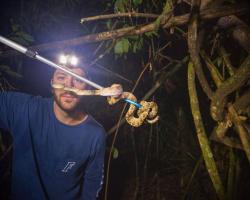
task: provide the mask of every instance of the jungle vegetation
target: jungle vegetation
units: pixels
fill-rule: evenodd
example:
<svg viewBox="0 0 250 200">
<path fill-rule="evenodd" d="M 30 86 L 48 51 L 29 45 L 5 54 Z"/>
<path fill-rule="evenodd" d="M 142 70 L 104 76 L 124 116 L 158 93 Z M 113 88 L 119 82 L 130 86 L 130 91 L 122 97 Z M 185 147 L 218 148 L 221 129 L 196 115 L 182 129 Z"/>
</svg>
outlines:
<svg viewBox="0 0 250 200">
<path fill-rule="evenodd" d="M 108 143 L 106 155 L 105 182 L 100 199 L 162 200 L 167 199 L 229 199 L 247 199 L 250 188 L 250 89 L 250 37 L 249 18 L 250 6 L 247 0 L 121 0 L 96 1 L 62 0 L 27 1 L 21 0 L 11 6 L 3 2 L 2 10 L 6 9 L 1 18 L 1 34 L 53 59 L 59 51 L 70 48 L 75 50 L 89 70 L 93 80 L 106 86 L 116 83 L 121 83 L 126 91 L 132 91 L 139 100 L 153 100 L 158 103 L 160 119 L 155 125 L 145 124 L 138 128 L 134 128 L 125 123 L 124 117 L 127 107 L 123 102 L 110 107 L 102 97 L 90 97 L 91 101 L 87 102 L 89 111 L 103 124 L 108 133 Z M 4 46 L 0 46 L 0 91 L 16 90 L 39 95 L 50 95 L 49 80 L 52 71 Z M 0 184 L 2 199 L 8 198 L 11 172 L 11 138 L 1 130 L 0 138 Z"/>
</svg>

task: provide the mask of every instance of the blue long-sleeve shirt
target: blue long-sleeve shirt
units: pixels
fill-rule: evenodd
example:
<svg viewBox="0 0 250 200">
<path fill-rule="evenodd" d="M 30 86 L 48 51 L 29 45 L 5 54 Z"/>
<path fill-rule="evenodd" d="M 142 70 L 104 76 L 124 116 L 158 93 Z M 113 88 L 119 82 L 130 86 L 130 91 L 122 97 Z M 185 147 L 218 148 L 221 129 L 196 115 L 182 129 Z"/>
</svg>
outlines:
<svg viewBox="0 0 250 200">
<path fill-rule="evenodd" d="M 47 98 L 37 97 L 25 94 L 13 92 L 0 92 L 0 127 L 11 132 L 13 137 L 12 185 L 12 199 L 17 199 L 42 200 L 46 199 L 57 200 L 67 200 L 76 199 L 91 200 L 96 199 L 96 196 L 101 187 L 103 179 L 103 168 L 105 149 L 105 141 L 106 135 L 104 129 L 90 116 L 82 123 L 74 126 L 66 125 L 57 120 L 53 110 L 53 98 Z"/>
</svg>

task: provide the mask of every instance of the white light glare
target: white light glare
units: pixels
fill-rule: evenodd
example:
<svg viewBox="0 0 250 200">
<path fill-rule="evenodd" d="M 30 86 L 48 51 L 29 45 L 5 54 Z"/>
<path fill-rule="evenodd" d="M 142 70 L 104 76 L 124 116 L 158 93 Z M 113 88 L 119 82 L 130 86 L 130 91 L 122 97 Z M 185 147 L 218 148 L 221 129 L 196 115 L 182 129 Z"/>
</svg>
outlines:
<svg viewBox="0 0 250 200">
<path fill-rule="evenodd" d="M 71 65 L 75 66 L 76 65 L 78 64 L 78 58 L 75 56 L 71 56 L 70 61 Z"/>
<path fill-rule="evenodd" d="M 62 55 L 59 56 L 59 63 L 62 64 L 66 64 L 67 62 L 67 56 L 66 56 L 62 54 Z"/>
</svg>

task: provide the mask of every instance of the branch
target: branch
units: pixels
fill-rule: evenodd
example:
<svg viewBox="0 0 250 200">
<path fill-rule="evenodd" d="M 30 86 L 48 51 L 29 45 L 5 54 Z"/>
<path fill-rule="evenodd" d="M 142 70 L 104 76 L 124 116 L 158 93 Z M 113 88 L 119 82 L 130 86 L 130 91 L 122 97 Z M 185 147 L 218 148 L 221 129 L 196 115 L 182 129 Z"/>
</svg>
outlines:
<svg viewBox="0 0 250 200">
<path fill-rule="evenodd" d="M 246 80 L 248 80 L 248 79 L 250 75 L 250 54 L 241 65 L 239 69 L 238 68 L 234 75 L 235 76 L 232 76 L 222 83 L 215 93 L 213 98 L 211 102 L 210 110 L 212 118 L 216 121 L 220 121 L 223 120 L 223 115 L 225 104 L 225 98 L 231 93 L 236 90 L 241 86 L 243 85 Z"/>
<path fill-rule="evenodd" d="M 231 137 L 226 136 L 226 133 L 229 128 L 230 126 L 231 128 L 231 122 L 229 118 L 232 116 L 230 115 L 228 115 L 223 122 L 219 122 L 217 126 L 214 129 L 211 135 L 210 134 L 210 139 L 217 142 L 221 143 L 232 148 L 236 148 L 239 149 L 244 150 L 244 149 L 241 143 L 238 139 Z"/>
<path fill-rule="evenodd" d="M 238 18 L 236 16 L 233 15 L 229 16 L 223 17 L 219 19 L 217 24 L 220 28 L 225 29 L 229 29 L 232 36 L 240 45 L 242 47 L 249 53 L 250 53 L 250 30 L 249 26 Z"/>
<path fill-rule="evenodd" d="M 190 23 L 188 26 L 188 47 L 190 55 L 191 60 L 193 64 L 198 78 L 203 90 L 209 99 L 212 99 L 213 93 L 208 83 L 204 74 L 200 60 L 199 51 L 199 46 L 198 29 L 198 25 L 199 9 L 200 3 L 197 1 L 193 1 L 190 19 Z"/>
<path fill-rule="evenodd" d="M 216 142 L 221 143 L 232 148 L 241 149 L 239 150 L 244 150 L 240 142 L 237 140 L 233 138 L 226 137 L 220 138 L 216 135 L 216 131 L 215 134 L 214 132 L 212 136 L 211 134 L 211 140 L 215 141 Z"/>
<path fill-rule="evenodd" d="M 245 109 L 250 106 L 250 90 L 249 90 L 243 94 L 239 99 L 237 99 L 233 105 L 234 107 L 237 111 L 238 112 L 240 113 Z"/>
<path fill-rule="evenodd" d="M 122 13 L 110 14 L 94 16 L 90 17 L 82 18 L 80 22 L 81 24 L 86 22 L 93 21 L 108 19 L 118 18 L 123 17 L 129 17 L 129 18 L 133 17 L 138 18 L 138 17 L 145 18 L 152 18 L 154 19 L 158 17 L 159 16 L 158 14 L 144 13 L 128 12 L 130 13 Z"/>
<path fill-rule="evenodd" d="M 228 68 L 228 69 L 230 76 L 233 76 L 236 70 L 233 66 L 229 58 L 229 56 L 226 51 L 223 47 L 220 47 L 219 50 L 220 55 L 222 56 L 227 68 Z"/>
<path fill-rule="evenodd" d="M 250 148 L 249 141 L 246 135 L 247 135 L 245 130 L 244 127 L 245 123 L 241 122 L 240 118 L 236 112 L 240 113 L 240 110 L 248 107 L 250 103 L 250 90 L 249 90 L 238 99 L 236 101 L 233 105 L 229 106 L 227 115 L 226 116 L 222 122 L 218 122 L 218 124 L 211 135 L 211 139 L 215 141 L 219 142 L 231 147 L 240 149 L 245 150 L 245 151 L 249 160 L 250 156 Z M 213 78 L 217 87 L 221 88 L 224 86 L 220 86 L 224 84 L 222 81 L 223 80 L 219 73 L 218 73 L 216 68 L 211 61 L 204 51 L 202 54 L 205 61 L 210 69 Z M 237 131 L 239 135 L 243 145 L 241 145 L 240 141 L 237 139 L 231 138 L 225 135 L 227 131 L 230 126 L 230 119 L 232 120 L 236 127 L 236 131 Z M 223 108 L 224 106 L 224 102 L 226 102 L 226 97 L 223 101 Z M 234 74 L 232 74 L 233 78 Z"/>
<path fill-rule="evenodd" d="M 238 133 L 242 143 L 242 145 L 246 153 L 249 162 L 250 164 L 250 143 L 248 139 L 246 131 L 240 118 L 238 115 L 238 114 L 235 109 L 231 104 L 229 107 L 229 111 L 236 127 Z"/>
<path fill-rule="evenodd" d="M 216 165 L 215 162 L 209 143 L 202 120 L 200 111 L 199 106 L 199 102 L 197 96 L 196 88 L 195 83 L 195 74 L 193 64 L 190 62 L 188 66 L 188 88 L 190 101 L 191 109 L 195 125 L 197 135 L 200 146 L 205 163 L 208 173 L 212 181 L 214 187 L 219 198 L 219 199 L 224 200 L 225 198 L 225 194 L 223 185 Z"/>
<path fill-rule="evenodd" d="M 243 122 L 239 122 L 240 118 L 236 112 L 236 111 L 239 113 L 241 109 L 244 109 L 248 107 L 250 103 L 250 91 L 247 91 L 246 93 L 242 95 L 239 99 L 237 99 L 233 106 L 229 106 L 228 110 L 229 114 L 228 113 L 222 122 L 218 122 L 218 124 L 211 135 L 211 139 L 215 141 L 219 142 L 231 147 L 240 149 L 245 150 L 245 151 L 247 155 L 249 159 L 250 157 L 250 151 L 249 142 L 248 140 L 243 126 L 244 126 Z M 216 68 L 206 54 L 203 51 L 203 57 L 209 68 L 213 68 L 209 71 L 215 70 L 211 73 L 216 85 L 220 88 L 221 85 L 223 85 L 222 78 L 219 73 L 218 73 Z M 233 121 L 236 127 L 236 130 L 240 136 L 241 141 L 244 141 L 245 145 L 241 145 L 240 141 L 237 139 L 231 138 L 225 135 L 227 131 L 230 126 L 231 120 Z M 226 102 L 226 97 L 223 101 L 223 105 L 224 107 L 224 102 Z"/>
<path fill-rule="evenodd" d="M 226 16 L 231 15 L 230 13 L 234 12 L 236 16 L 237 15 L 240 15 L 249 12 L 250 8 L 249 5 L 245 5 L 241 4 L 242 5 L 220 6 L 222 7 L 203 9 L 205 10 L 201 10 L 200 15 L 200 19 L 205 20 L 209 20 Z M 190 14 L 185 14 L 177 17 L 173 17 L 173 18 L 169 20 L 169 22 L 164 25 L 163 24 L 163 28 L 169 28 L 173 26 L 177 26 L 187 24 L 190 17 Z"/>
<path fill-rule="evenodd" d="M 222 83 L 223 82 L 223 78 L 218 70 L 211 60 L 208 56 L 204 50 L 200 52 L 200 53 L 208 68 L 210 72 L 211 76 L 215 83 L 217 87 L 221 87 L 220 86 Z"/>
<path fill-rule="evenodd" d="M 120 38 L 125 36 L 134 35 L 139 35 L 148 32 L 153 31 L 157 28 L 154 23 L 150 23 L 150 24 L 142 26 L 135 26 L 118 29 L 111 31 L 104 32 L 93 34 L 88 35 L 72 39 L 61 41 L 52 42 L 34 46 L 31 46 L 30 49 L 37 51 L 44 51 L 48 50 L 53 49 L 53 50 L 63 48 L 70 46 L 75 46 L 84 44 L 97 42 L 114 39 Z M 218 8 L 214 8 L 208 9 L 201 11 L 200 15 L 201 19 L 206 20 L 217 18 L 229 15 L 235 14 L 240 15 L 246 13 L 250 10 L 250 6 L 241 4 L 242 5 L 224 6 Z M 171 19 L 166 23 L 161 25 L 164 28 L 169 28 L 175 26 L 183 25 L 187 23 L 190 15 L 188 14 L 175 17 L 171 17 Z M 1 57 L 13 56 L 19 54 L 15 51 L 9 51 L 5 52 L 1 52 Z"/>
<path fill-rule="evenodd" d="M 226 0 L 201 0 L 201 2 L 200 9 L 203 10 L 204 8 L 211 7 L 215 7 L 215 5 L 220 5 L 218 4 L 224 3 L 222 2 Z M 193 0 L 182 0 L 189 5 L 191 5 L 191 1 Z"/>
</svg>

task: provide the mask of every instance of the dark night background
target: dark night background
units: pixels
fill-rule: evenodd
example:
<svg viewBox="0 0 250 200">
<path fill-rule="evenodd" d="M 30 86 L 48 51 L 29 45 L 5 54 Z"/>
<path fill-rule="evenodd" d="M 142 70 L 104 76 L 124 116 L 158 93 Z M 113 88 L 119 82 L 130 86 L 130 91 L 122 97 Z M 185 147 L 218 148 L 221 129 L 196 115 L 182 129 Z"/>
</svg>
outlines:
<svg viewBox="0 0 250 200">
<path fill-rule="evenodd" d="M 120 127 L 115 146 L 119 153 L 118 158 L 112 160 L 110 172 L 109 183 L 108 199 L 155 199 L 159 200 L 176 199 L 217 199 L 216 195 L 202 159 L 200 148 L 197 138 L 190 108 L 187 84 L 187 63 L 185 63 L 175 75 L 168 78 L 154 94 L 152 98 L 156 101 L 160 108 L 160 121 L 156 126 L 145 125 L 137 129 L 133 128 L 126 124 Z M 105 31 L 106 21 L 100 21 L 80 24 L 80 18 L 114 12 L 114 1 L 88 0 L 16 0 L 2 1 L 0 8 L 0 35 L 14 39 L 26 46 L 30 46 L 70 39 L 97 32 Z M 157 37 L 145 39 L 143 48 L 135 53 L 130 52 L 124 56 L 116 56 L 113 49 L 88 69 L 92 80 L 103 86 L 108 86 L 114 83 L 121 83 L 125 90 L 131 90 L 144 66 L 155 51 L 150 45 L 154 43 L 154 48 L 158 49 L 169 42 L 169 47 L 162 52 L 177 63 L 188 54 L 185 34 L 177 31 L 173 34 L 168 31 L 160 29 Z M 4 80 L 11 84 L 17 91 L 44 96 L 50 96 L 50 80 L 54 69 L 17 53 L 15 56 L 0 57 L 0 65 L 6 65 L 23 77 L 19 77 L 9 73 L 0 73 L 0 80 Z M 223 180 L 227 180 L 229 152 L 234 152 L 237 158 L 238 173 L 231 199 L 246 199 L 250 188 L 249 164 L 243 151 L 230 148 L 215 142 L 210 142 Z M 109 106 L 103 97 L 86 97 L 88 110 L 108 131 L 117 123 L 123 104 Z M 92 43 L 70 47 L 53 49 L 39 52 L 42 56 L 55 60 L 61 51 L 72 50 L 81 58 L 83 65 L 88 66 L 112 44 L 106 41 L 97 52 L 100 43 Z M 170 62 L 156 57 L 152 62 L 152 70 L 147 70 L 135 92 L 138 99 L 142 98 L 154 84 L 159 76 L 168 66 Z M 8 199 L 10 187 L 11 164 L 11 151 L 0 162 L 0 199 Z M 214 123 L 209 114 L 209 101 L 202 92 L 201 87 L 197 84 L 204 123 L 207 133 L 212 133 Z M 223 42 L 232 55 L 232 62 L 236 65 L 247 53 L 225 36 Z M 216 20 L 212 20 L 202 25 L 207 32 L 212 30 Z M 176 9 L 176 13 L 180 15 L 189 12 L 188 5 Z M 108 135 L 108 140 L 106 162 L 107 160 L 114 134 Z M 11 139 L 3 134 L 2 139 L 6 146 L 11 145 Z M 161 6 L 157 8 L 152 6 L 151 12 L 159 13 L 163 10 Z M 10 51 L 7 47 L 0 45 L 0 53 Z M 249 25 L 249 15 L 245 14 L 241 18 Z M 182 30 L 186 32 L 188 27 L 182 26 Z M 104 200 L 104 188 L 100 198 Z M 15 34 L 19 31 L 29 35 Z M 156 1 L 160 6 L 165 1 Z M 196 174 L 192 180 L 192 173 Z M 151 6 L 145 6 L 146 10 Z M 17 27 L 18 31 L 13 30 Z"/>
</svg>

